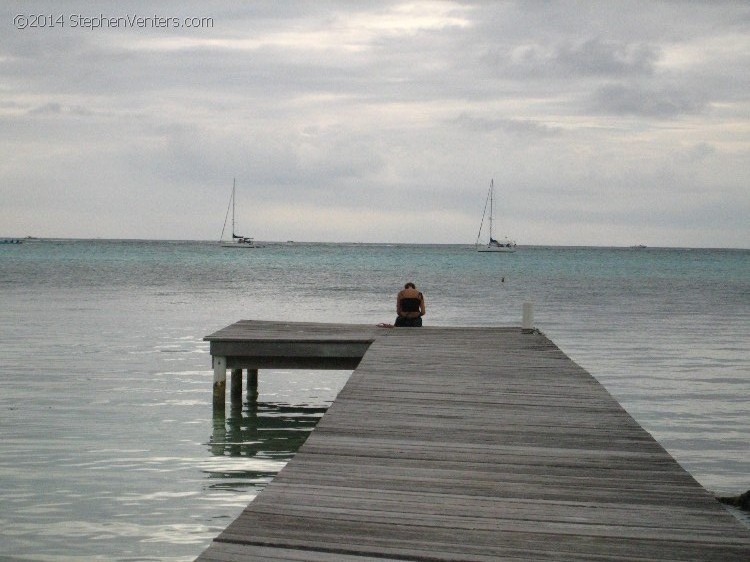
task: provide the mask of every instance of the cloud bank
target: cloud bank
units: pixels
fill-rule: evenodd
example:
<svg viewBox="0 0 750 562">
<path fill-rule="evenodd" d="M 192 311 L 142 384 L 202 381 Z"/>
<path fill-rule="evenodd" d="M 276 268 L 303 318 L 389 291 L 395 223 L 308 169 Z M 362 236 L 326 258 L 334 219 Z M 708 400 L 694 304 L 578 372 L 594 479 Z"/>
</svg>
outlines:
<svg viewBox="0 0 750 562">
<path fill-rule="evenodd" d="M 490 178 L 500 190 L 499 229 L 522 244 L 750 247 L 750 135 L 750 5 L 734 2 L 268 2 L 245 3 L 129 2 L 10 3 L 0 8 L 3 32 L 0 44 L 0 236 L 216 239 L 220 233 L 233 178 L 237 178 L 237 220 L 244 232 L 263 240 L 447 243 L 473 243 Z"/>
</svg>

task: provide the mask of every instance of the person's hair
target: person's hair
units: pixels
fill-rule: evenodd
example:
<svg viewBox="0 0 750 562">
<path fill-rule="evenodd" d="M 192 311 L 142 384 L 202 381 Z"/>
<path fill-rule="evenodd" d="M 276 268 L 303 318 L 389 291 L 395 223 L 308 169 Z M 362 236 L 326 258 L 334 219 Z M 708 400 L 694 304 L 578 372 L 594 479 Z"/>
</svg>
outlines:
<svg viewBox="0 0 750 562">
<path fill-rule="evenodd" d="M 409 288 L 416 289 L 415 283 L 409 282 L 405 284 L 404 288 L 407 289 Z"/>
</svg>

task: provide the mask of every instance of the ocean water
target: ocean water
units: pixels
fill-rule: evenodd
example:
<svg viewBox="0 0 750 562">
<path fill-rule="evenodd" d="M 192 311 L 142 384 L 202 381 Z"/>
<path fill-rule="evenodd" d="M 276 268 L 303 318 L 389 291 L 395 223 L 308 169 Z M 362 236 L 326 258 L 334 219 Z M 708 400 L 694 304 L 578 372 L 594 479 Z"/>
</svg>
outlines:
<svg viewBox="0 0 750 562">
<path fill-rule="evenodd" d="M 375 323 L 393 322 L 396 292 L 410 279 L 425 293 L 428 310 L 425 325 L 521 325 L 522 302 L 534 303 L 535 325 L 604 385 L 620 402 L 705 488 L 718 495 L 738 495 L 750 487 L 750 250 L 529 247 L 510 255 L 481 254 L 469 246 L 337 244 L 279 244 L 256 250 L 223 249 L 211 242 L 89 241 L 41 241 L 0 247 L 0 560 L 73 560 L 162 561 L 193 560 L 240 512 L 292 456 L 349 377 L 346 371 L 260 371 L 259 402 L 227 413 L 227 418 L 213 419 L 211 408 L 212 373 L 205 335 L 241 319 Z M 735 512 L 748 525 L 748 515 Z"/>
</svg>

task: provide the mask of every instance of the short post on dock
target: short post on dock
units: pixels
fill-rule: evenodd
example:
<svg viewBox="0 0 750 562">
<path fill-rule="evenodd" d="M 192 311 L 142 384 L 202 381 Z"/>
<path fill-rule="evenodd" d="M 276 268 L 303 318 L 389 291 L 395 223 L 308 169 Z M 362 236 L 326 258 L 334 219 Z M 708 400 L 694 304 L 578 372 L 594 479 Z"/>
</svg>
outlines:
<svg viewBox="0 0 750 562">
<path fill-rule="evenodd" d="M 534 331 L 533 306 L 532 302 L 524 302 L 522 309 L 522 332 L 526 333 L 530 333 Z"/>
</svg>

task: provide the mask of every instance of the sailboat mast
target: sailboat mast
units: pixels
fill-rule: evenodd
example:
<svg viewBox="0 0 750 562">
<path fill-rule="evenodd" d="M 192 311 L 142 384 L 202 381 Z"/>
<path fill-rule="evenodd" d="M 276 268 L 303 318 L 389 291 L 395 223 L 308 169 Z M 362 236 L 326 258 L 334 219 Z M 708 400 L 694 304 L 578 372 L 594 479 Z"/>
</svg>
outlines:
<svg viewBox="0 0 750 562">
<path fill-rule="evenodd" d="M 493 218 L 494 212 L 493 208 L 494 192 L 494 178 L 492 178 L 490 186 L 490 214 L 489 218 L 490 228 L 490 242 L 493 238 Z"/>
<path fill-rule="evenodd" d="M 234 239 L 235 235 L 235 194 L 236 182 L 236 178 L 233 178 L 232 202 L 232 239 Z"/>
</svg>

